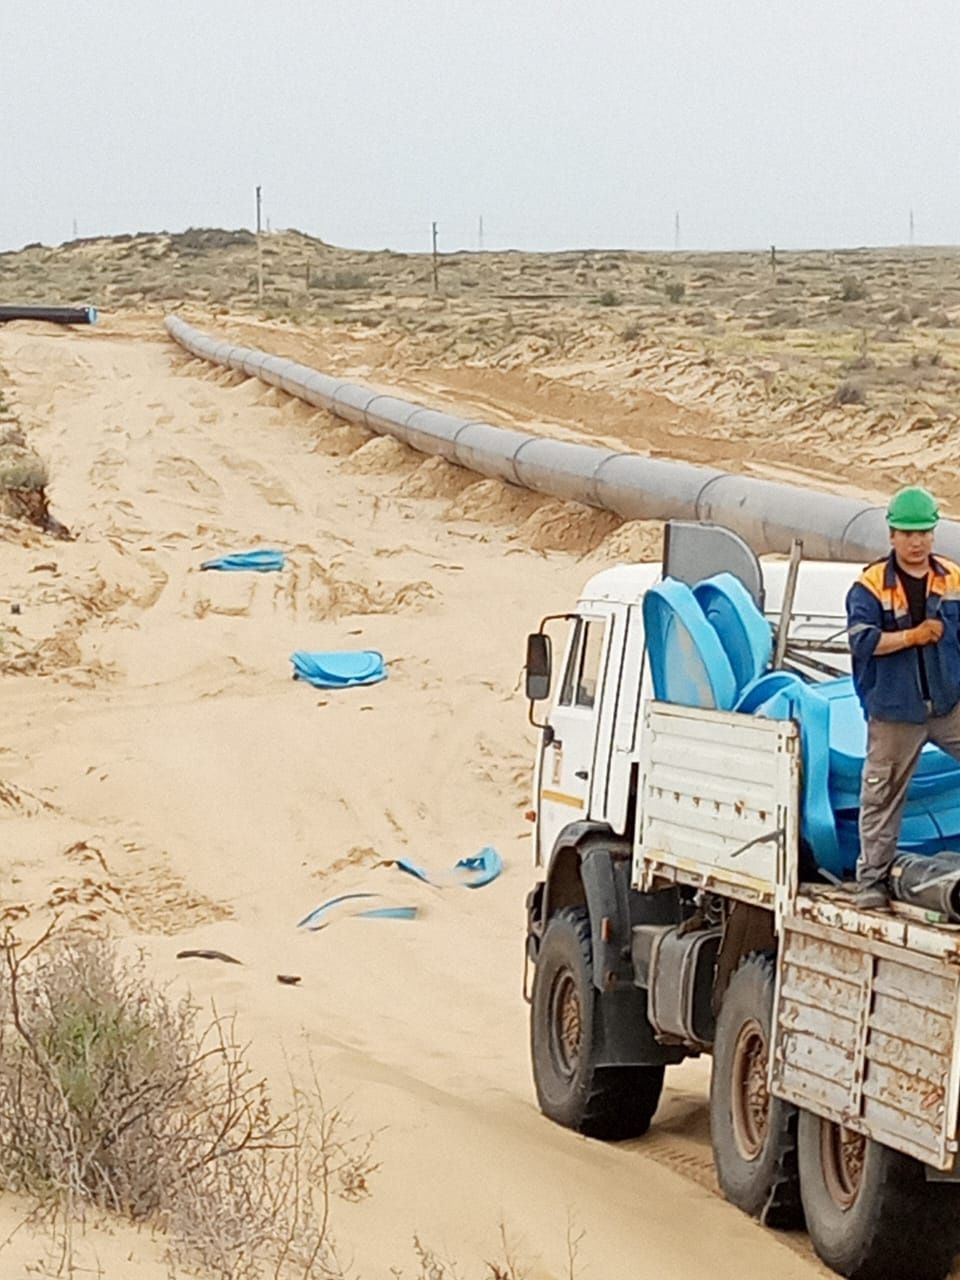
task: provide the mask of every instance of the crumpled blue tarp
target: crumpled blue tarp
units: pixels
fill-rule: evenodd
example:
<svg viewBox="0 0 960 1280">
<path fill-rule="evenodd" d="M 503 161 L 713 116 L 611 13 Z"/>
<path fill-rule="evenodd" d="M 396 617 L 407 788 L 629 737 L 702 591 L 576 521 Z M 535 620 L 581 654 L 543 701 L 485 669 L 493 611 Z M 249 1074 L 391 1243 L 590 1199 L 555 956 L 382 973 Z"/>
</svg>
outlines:
<svg viewBox="0 0 960 1280">
<path fill-rule="evenodd" d="M 477 854 L 462 858 L 447 872 L 433 873 L 415 864 L 407 858 L 396 859 L 395 864 L 398 868 L 424 882 L 439 887 L 451 884 L 473 889 L 485 886 L 498 877 L 503 869 L 502 858 L 492 846 L 486 846 Z"/>
<path fill-rule="evenodd" d="M 233 553 L 203 562 L 200 570 L 241 571 L 269 572 L 283 569 L 285 564 L 285 555 L 280 550 L 265 549 L 239 553 Z"/>
<path fill-rule="evenodd" d="M 302 680 L 318 688 L 339 688 L 377 683 L 388 677 L 383 656 L 380 652 L 372 650 L 316 652 L 297 651 L 292 654 L 290 659 L 294 667 L 294 679 Z"/>
</svg>

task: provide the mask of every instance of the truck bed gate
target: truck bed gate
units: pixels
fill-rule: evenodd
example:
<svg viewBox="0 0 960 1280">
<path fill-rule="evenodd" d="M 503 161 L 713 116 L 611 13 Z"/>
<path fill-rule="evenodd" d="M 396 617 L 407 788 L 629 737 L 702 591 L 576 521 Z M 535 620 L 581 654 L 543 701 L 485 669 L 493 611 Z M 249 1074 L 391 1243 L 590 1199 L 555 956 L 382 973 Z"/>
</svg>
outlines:
<svg viewBox="0 0 960 1280">
<path fill-rule="evenodd" d="M 770 1083 L 774 1094 L 916 1157 L 941 1171 L 953 1168 L 957 1151 L 958 1070 L 954 1050 L 954 1034 L 960 1012 L 960 969 L 944 956 L 924 955 L 836 927 L 793 916 L 784 921 L 780 939 L 781 959 L 775 1009 L 775 1041 Z"/>
</svg>

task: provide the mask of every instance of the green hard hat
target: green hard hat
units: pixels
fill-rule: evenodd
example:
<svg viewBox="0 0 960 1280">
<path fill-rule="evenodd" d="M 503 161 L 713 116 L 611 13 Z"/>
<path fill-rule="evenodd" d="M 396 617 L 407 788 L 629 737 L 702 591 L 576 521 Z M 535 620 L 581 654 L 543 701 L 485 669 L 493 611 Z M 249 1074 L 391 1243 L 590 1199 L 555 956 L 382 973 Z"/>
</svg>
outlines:
<svg viewBox="0 0 960 1280">
<path fill-rule="evenodd" d="M 930 492 L 922 487 L 915 486 L 902 489 L 894 495 L 889 504 L 887 514 L 887 522 L 891 528 L 906 531 L 929 531 L 935 527 L 939 519 L 939 512 L 936 500 Z"/>
</svg>

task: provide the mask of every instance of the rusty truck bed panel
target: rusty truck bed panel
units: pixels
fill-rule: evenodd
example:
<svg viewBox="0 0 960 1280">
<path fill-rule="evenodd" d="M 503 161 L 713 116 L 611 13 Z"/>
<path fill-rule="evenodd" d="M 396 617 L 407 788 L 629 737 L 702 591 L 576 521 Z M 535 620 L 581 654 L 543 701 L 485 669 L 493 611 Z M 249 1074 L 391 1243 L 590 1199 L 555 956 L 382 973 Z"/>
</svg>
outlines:
<svg viewBox="0 0 960 1280">
<path fill-rule="evenodd" d="M 952 1169 L 957 1153 L 958 1068 L 954 1046 L 960 999 L 960 966 L 954 933 L 908 919 L 871 917 L 849 908 L 854 919 L 822 924 L 818 917 L 849 909 L 803 895 L 797 901 L 804 913 L 787 917 L 782 928 L 771 1083 L 775 1094 L 944 1170 Z M 923 946 L 915 947 L 917 934 L 926 934 Z M 909 947 L 904 930 L 913 936 Z"/>
</svg>

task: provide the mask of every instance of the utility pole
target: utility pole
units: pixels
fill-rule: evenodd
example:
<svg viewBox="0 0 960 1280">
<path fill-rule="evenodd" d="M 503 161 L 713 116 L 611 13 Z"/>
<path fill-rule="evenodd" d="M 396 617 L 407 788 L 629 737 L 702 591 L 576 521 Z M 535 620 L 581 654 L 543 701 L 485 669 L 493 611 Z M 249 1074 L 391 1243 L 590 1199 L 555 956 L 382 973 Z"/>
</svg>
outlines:
<svg viewBox="0 0 960 1280">
<path fill-rule="evenodd" d="M 256 235 L 257 257 L 257 296 L 258 304 L 262 303 L 263 293 L 263 264 L 261 230 L 261 185 L 256 185 Z"/>
<path fill-rule="evenodd" d="M 78 225 L 76 217 L 74 217 L 72 223 L 73 238 L 75 241 L 78 237 Z"/>
<path fill-rule="evenodd" d="M 674 228 L 674 249 L 678 251 L 680 240 L 680 216 L 679 211 L 675 211 Z"/>
<path fill-rule="evenodd" d="M 438 226 L 437 221 L 432 221 L 432 260 L 433 282 L 434 293 L 439 291 L 438 268 L 438 252 L 437 248 Z"/>
<path fill-rule="evenodd" d="M 914 212 L 911 207 L 909 214 L 909 243 L 912 247 L 914 244 L 914 233 L 915 229 L 914 222 Z"/>
<path fill-rule="evenodd" d="M 478 221 L 478 250 L 483 251 L 484 246 L 484 237 L 483 216 L 480 214 Z"/>
<path fill-rule="evenodd" d="M 774 281 L 776 281 L 777 264 L 776 249 L 774 245 L 771 245 L 770 252 L 770 256 L 771 270 Z"/>
</svg>

